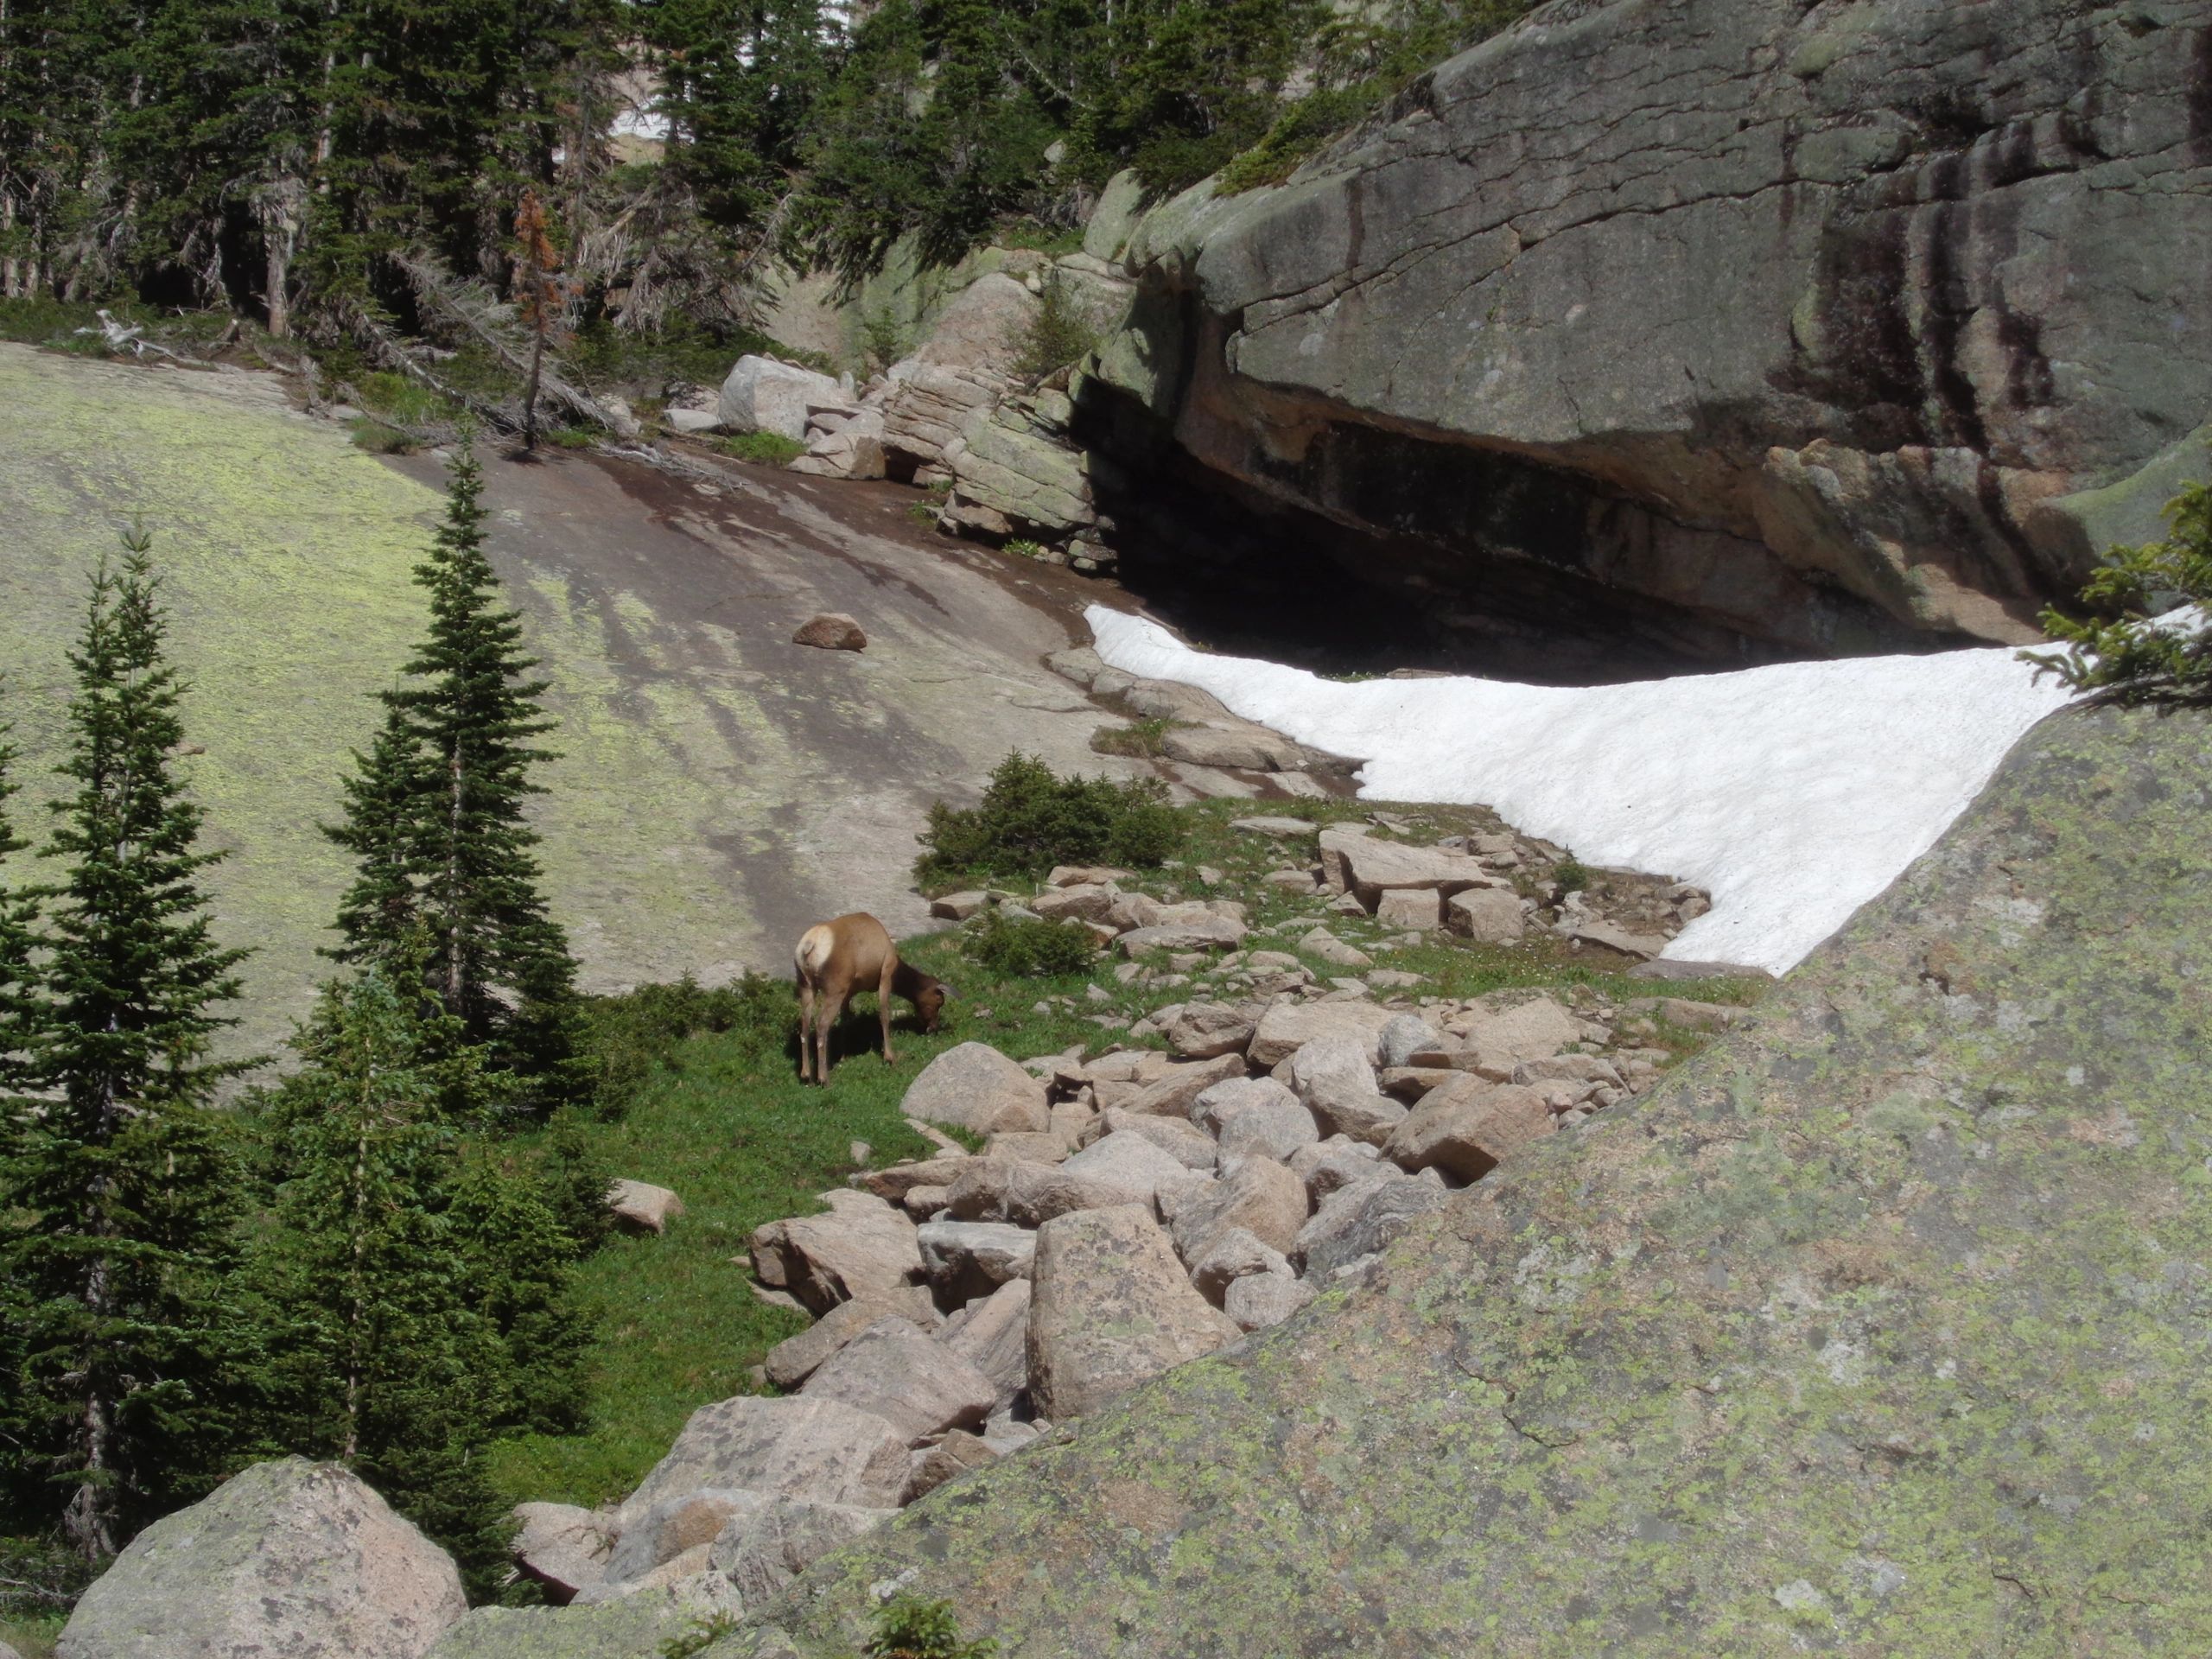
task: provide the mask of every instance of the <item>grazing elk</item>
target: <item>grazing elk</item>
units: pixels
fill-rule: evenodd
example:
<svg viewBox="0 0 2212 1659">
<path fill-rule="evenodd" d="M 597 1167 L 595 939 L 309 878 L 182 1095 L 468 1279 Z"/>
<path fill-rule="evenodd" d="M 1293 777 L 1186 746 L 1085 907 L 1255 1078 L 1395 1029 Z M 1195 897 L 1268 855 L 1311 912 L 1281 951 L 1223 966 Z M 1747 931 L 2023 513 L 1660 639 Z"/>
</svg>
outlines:
<svg viewBox="0 0 2212 1659">
<path fill-rule="evenodd" d="M 911 1001 L 926 1033 L 937 1029 L 943 1005 L 954 992 L 949 985 L 902 962 L 886 927 L 872 915 L 855 912 L 808 928 L 795 946 L 794 963 L 800 995 L 801 1081 L 827 1084 L 831 1064 L 830 1046 L 833 1029 L 855 992 L 873 988 L 878 992 L 884 1061 L 896 1061 L 891 1045 L 892 998 L 895 994 Z"/>
</svg>

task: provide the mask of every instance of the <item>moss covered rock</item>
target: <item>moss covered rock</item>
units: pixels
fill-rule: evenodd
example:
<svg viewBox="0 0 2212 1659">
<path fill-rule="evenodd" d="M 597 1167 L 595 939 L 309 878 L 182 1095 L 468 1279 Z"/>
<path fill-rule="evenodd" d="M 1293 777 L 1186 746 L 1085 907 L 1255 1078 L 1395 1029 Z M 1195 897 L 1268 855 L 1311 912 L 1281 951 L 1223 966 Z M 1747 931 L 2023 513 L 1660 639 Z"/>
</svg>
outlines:
<svg viewBox="0 0 2212 1659">
<path fill-rule="evenodd" d="M 2201 1070 L 2212 990 L 2212 728 L 2204 718 L 2070 713 L 2034 732 L 1955 829 L 1736 1033 L 1646 1098 L 1535 1147 L 1398 1242 L 1372 1288 L 1333 1294 L 1280 1328 L 1164 1376 L 1050 1441 L 950 1487 L 803 1579 L 766 1628 L 724 1642 L 715 1653 L 848 1651 L 862 1637 L 875 1586 L 953 1599 L 966 1628 L 1017 1655 L 1603 1654 L 2153 1655 L 2212 1650 L 2212 1581 L 2203 1573 L 2212 1495 L 2212 1090 Z"/>
</svg>

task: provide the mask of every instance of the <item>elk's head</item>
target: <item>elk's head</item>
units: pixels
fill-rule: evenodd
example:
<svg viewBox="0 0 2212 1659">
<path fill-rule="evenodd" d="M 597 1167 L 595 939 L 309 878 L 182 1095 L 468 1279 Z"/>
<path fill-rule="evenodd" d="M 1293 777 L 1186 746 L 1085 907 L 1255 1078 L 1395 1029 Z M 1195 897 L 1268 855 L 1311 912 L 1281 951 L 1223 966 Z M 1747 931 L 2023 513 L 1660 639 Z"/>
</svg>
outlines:
<svg viewBox="0 0 2212 1659">
<path fill-rule="evenodd" d="M 938 1029 L 944 1004 L 955 995 L 954 987 L 946 982 L 932 978 L 926 979 L 912 1000 L 925 1032 L 934 1033 Z"/>
</svg>

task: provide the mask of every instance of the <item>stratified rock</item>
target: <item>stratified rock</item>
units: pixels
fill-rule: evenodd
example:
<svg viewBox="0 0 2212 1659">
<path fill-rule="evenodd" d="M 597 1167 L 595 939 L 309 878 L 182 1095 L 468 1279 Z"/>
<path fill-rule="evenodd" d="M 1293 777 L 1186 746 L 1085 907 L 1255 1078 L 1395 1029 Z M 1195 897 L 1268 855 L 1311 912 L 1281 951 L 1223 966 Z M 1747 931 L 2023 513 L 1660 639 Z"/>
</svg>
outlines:
<svg viewBox="0 0 2212 1659">
<path fill-rule="evenodd" d="M 79 1599 L 55 1645 L 58 1659 L 233 1659 L 233 1656 L 270 1653 L 304 1659 L 417 1659 L 467 1611 L 460 1577 L 451 1559 L 348 1470 L 296 1457 L 252 1465 L 200 1502 L 156 1521 L 138 1534 Z"/>
<path fill-rule="evenodd" d="M 1510 582 L 1522 616 L 1547 607 L 1587 619 L 1592 580 L 1639 596 L 1611 607 L 1681 648 L 1737 661 L 1742 651 L 1862 652 L 1961 633 L 2011 644 L 2031 639 L 2041 601 L 2071 594 L 2096 549 L 2157 535 L 2156 511 L 2183 476 L 2205 476 L 2200 427 L 2212 404 L 2212 327 L 2171 310 L 2212 232 L 2212 205 L 2195 194 L 2193 12 L 2129 17 L 2027 0 L 1931 9 L 1888 1 L 1808 10 L 1791 0 L 1672 0 L 1662 12 L 1548 9 L 1426 76 L 1421 99 L 1274 191 L 1188 193 L 1156 208 L 1132 236 L 1123 267 L 1145 281 L 1125 330 L 1103 345 L 1096 374 L 1210 468 L 1329 522 L 1344 566 L 1391 582 L 1409 610 L 1493 613 L 1489 594 Z"/>
<path fill-rule="evenodd" d="M 799 627 L 791 638 L 794 644 L 829 650 L 858 652 L 867 650 L 868 637 L 854 617 L 838 612 L 816 614 Z"/>
<path fill-rule="evenodd" d="M 1478 1180 L 1516 1150 L 1555 1132 L 1554 1118 L 1542 1094 L 1535 1088 L 1515 1084 L 1493 1084 L 1465 1074 L 1430 1092 L 1392 1134 L 1382 1154 L 1410 1173 L 1434 1167 L 1465 1181 Z"/>
<path fill-rule="evenodd" d="M 1061 1167 L 1065 1174 L 1087 1181 L 1115 1194 L 1118 1203 L 1150 1205 L 1160 1182 L 1189 1166 L 1187 1163 L 1147 1136 L 1130 1129 L 1107 1134 L 1068 1160 Z M 1039 1224 L 1049 1217 L 1039 1215 Z"/>
<path fill-rule="evenodd" d="M 1260 1020 L 1246 1058 L 1252 1068 L 1265 1071 L 1314 1040 L 1329 1036 L 1350 1036 L 1357 1039 L 1370 1065 L 1377 1063 L 1380 1033 L 1395 1016 L 1392 1011 L 1370 1001 L 1358 1001 L 1279 1004 L 1268 1008 Z"/>
<path fill-rule="evenodd" d="M 1149 951 L 1177 952 L 1230 949 L 1243 942 L 1248 930 L 1243 923 L 1221 916 L 1210 916 L 1137 928 L 1120 935 L 1115 944 L 1127 957 L 1134 958 Z"/>
<path fill-rule="evenodd" d="M 912 1220 L 901 1211 L 868 1193 L 840 1189 L 821 1194 L 829 1213 L 769 1223 L 753 1232 L 750 1253 L 756 1275 L 766 1284 L 789 1291 L 813 1313 L 825 1313 L 842 1300 L 891 1296 L 921 1276 L 922 1264 Z"/>
<path fill-rule="evenodd" d="M 1144 1209 L 1134 1205 L 1065 1215 L 1039 1230 L 1028 1336 L 1030 1389 L 1038 1413 L 1057 1423 L 1080 1418 L 1158 1372 L 1213 1351 L 1240 1334 L 1232 1320 L 1207 1304 L 1187 1278 L 1169 1240 Z"/>
<path fill-rule="evenodd" d="M 1427 931 L 1440 927 L 1442 921 L 1441 900 L 1434 891 L 1427 889 L 1393 889 L 1381 893 L 1375 913 L 1378 921 L 1386 926 Z"/>
<path fill-rule="evenodd" d="M 769 1380 L 781 1389 L 795 1389 L 837 1351 L 880 1320 L 888 1318 L 905 1319 L 931 1329 L 939 1319 L 927 1287 L 912 1286 L 885 1294 L 875 1294 L 837 1304 L 808 1329 L 773 1346 L 766 1356 L 763 1367 Z M 925 1249 L 922 1255 L 926 1270 L 929 1257 Z"/>
<path fill-rule="evenodd" d="M 920 1072 L 905 1095 L 899 1109 L 906 1116 L 986 1135 L 1000 1131 L 1046 1132 L 1051 1125 L 1046 1084 L 988 1044 L 963 1042 L 938 1055 Z"/>
<path fill-rule="evenodd" d="M 1325 868 L 1341 870 L 1341 884 L 1373 910 L 1387 891 L 1409 890 L 1448 895 L 1471 887 L 1492 886 L 1497 880 L 1473 856 L 1444 849 L 1417 847 L 1371 836 L 1345 827 L 1333 826 L 1320 831 L 1318 841 Z M 1419 925 L 1435 925 L 1433 909 Z"/>
<path fill-rule="evenodd" d="M 518 1529 L 509 1550 L 518 1569 L 544 1587 L 548 1600 L 563 1603 L 604 1577 L 615 1540 L 608 1517 L 598 1512 L 561 1503 L 528 1502 L 517 1505 L 512 1515 Z"/>
<path fill-rule="evenodd" d="M 695 1410 L 673 1446 L 620 1508 L 617 1522 L 623 1525 L 650 1512 L 655 1504 L 706 1488 L 734 1488 L 765 1493 L 780 1492 L 830 1502 L 883 1508 L 895 1504 L 906 1475 L 906 1442 L 885 1421 L 836 1402 L 795 1397 L 771 1399 L 741 1395 Z"/>
<path fill-rule="evenodd" d="M 1245 1058 L 1231 1052 L 1210 1060 L 1166 1066 L 1135 1093 L 1119 1103 L 1123 1109 L 1138 1114 L 1187 1117 L 1196 1100 L 1214 1084 L 1245 1075 Z"/>
<path fill-rule="evenodd" d="M 804 439 L 810 408 L 845 401 L 838 383 L 828 376 L 755 354 L 741 357 L 722 385 L 718 410 L 720 424 L 729 431 L 771 431 L 797 442 Z"/>
<path fill-rule="evenodd" d="M 1192 1121 L 1218 1138 L 1218 1160 L 1224 1166 L 1232 1159 L 1249 1153 L 1286 1162 L 1296 1150 L 1321 1138 L 1313 1114 L 1289 1089 L 1270 1078 L 1238 1078 L 1214 1085 L 1199 1096 L 1192 1109 Z"/>
<path fill-rule="evenodd" d="M 684 1205 L 676 1193 L 666 1188 L 632 1179 L 622 1179 L 611 1182 L 607 1197 L 607 1206 L 619 1224 L 632 1230 L 661 1234 L 669 1221 L 684 1214 Z"/>
<path fill-rule="evenodd" d="M 996 1384 L 950 1347 L 935 1340 L 911 1321 L 894 1319 L 880 1321 L 844 1347 L 809 1378 L 800 1397 L 837 1401 L 891 1422 L 910 1445 L 950 1427 L 980 1426 L 999 1400 Z"/>
</svg>

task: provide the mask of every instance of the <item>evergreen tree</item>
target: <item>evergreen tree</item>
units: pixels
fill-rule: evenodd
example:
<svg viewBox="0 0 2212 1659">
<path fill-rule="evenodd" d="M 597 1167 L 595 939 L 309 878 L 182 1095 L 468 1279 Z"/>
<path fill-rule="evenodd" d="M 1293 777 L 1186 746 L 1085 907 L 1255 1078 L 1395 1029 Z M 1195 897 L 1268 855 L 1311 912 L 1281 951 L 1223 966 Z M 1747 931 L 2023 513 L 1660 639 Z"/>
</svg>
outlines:
<svg viewBox="0 0 2212 1659">
<path fill-rule="evenodd" d="M 409 683 L 386 695 L 387 725 L 347 790 L 347 819 L 329 832 L 360 861 L 340 917 L 341 958 L 361 962 L 388 955 L 408 926 L 421 925 L 435 947 L 426 976 L 466 1044 L 480 1046 L 542 1103 L 575 1090 L 575 969 L 563 932 L 547 913 L 524 804 L 541 790 L 529 774 L 550 755 L 531 741 L 554 728 L 537 706 L 546 683 L 526 678 L 537 662 L 519 651 L 518 613 L 500 607 L 498 580 L 483 551 L 480 469 L 466 447 L 454 462 L 446 519 L 415 579 L 430 594 L 429 636 L 404 669 Z"/>
<path fill-rule="evenodd" d="M 38 1003 L 35 995 L 39 918 L 37 897 L 26 892 L 10 863 L 31 845 L 15 831 L 7 804 L 21 788 L 11 775 L 19 754 L 10 740 L 10 726 L 0 721 L 0 1154 L 4 1154 L 13 1116 L 11 1099 L 21 1092 L 28 1076 L 37 1026 Z"/>
<path fill-rule="evenodd" d="M 489 1589 L 502 1557 L 501 1506 L 483 1477 L 482 1448 L 509 1427 L 572 1427 L 578 1414 L 582 1332 L 566 1300 L 574 1251 L 524 1178 L 485 1165 L 464 1170 L 453 1103 L 468 1094 L 467 1074 L 475 1062 L 402 952 L 399 963 L 327 988 L 315 1015 L 295 1042 L 304 1065 L 261 1103 L 277 1180 L 272 1231 L 263 1240 L 255 1276 L 283 1338 L 269 1384 L 278 1419 L 272 1439 L 289 1449 L 342 1460 L 458 1557 L 477 1591 Z"/>
<path fill-rule="evenodd" d="M 238 993 L 232 971 L 245 953 L 214 944 L 197 877 L 220 855 L 197 849 L 200 817 L 171 772 L 183 688 L 163 658 L 164 624 L 143 532 L 130 533 L 119 573 L 104 563 L 94 576 L 86 627 L 74 653 L 68 759 L 57 769 L 76 786 L 62 801 L 48 854 L 71 861 L 67 877 L 51 889 L 45 962 L 36 986 L 28 1083 L 41 1094 L 6 1169 L 0 1269 L 22 1298 L 10 1311 L 30 1443 L 17 1454 L 41 1469 L 73 1545 L 90 1560 L 111 1555 L 136 1523 L 175 1497 L 216 1435 L 220 1279 L 231 1264 L 233 1183 L 209 1101 L 218 1081 L 240 1068 L 209 1058 L 210 1038 L 228 1022 L 213 1011 Z"/>
</svg>

